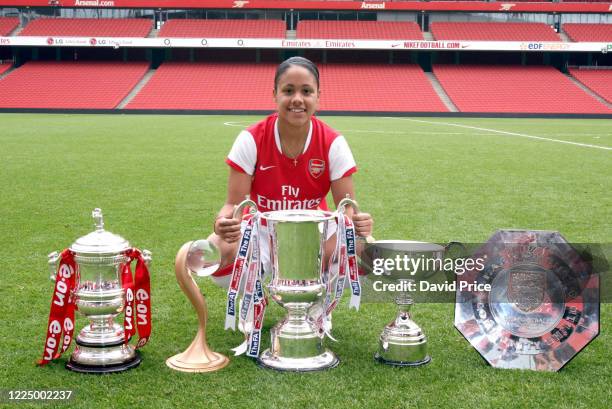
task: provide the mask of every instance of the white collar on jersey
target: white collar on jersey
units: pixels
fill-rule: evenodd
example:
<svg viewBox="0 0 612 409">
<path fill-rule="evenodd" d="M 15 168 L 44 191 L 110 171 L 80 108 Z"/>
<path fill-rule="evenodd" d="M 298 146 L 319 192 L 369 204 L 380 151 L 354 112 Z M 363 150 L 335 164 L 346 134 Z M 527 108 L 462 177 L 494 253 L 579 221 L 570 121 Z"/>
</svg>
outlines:
<svg viewBox="0 0 612 409">
<path fill-rule="evenodd" d="M 280 141 L 280 137 L 278 129 L 278 119 L 276 119 L 274 126 L 274 128 L 275 140 L 278 151 L 282 154 L 283 154 L 281 145 Z M 312 125 L 312 121 L 310 121 L 309 125 L 309 129 L 307 137 L 302 154 L 308 149 L 311 139 L 313 126 Z"/>
</svg>

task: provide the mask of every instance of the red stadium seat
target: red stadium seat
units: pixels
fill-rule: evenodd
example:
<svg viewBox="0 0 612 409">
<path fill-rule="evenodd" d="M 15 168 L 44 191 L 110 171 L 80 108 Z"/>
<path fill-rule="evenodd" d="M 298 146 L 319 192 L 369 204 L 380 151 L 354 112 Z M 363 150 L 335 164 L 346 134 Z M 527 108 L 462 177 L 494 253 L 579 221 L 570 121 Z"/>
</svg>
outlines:
<svg viewBox="0 0 612 409">
<path fill-rule="evenodd" d="M 423 40 L 423 35 L 418 25 L 414 22 L 392 22 L 370 21 L 325 21 L 305 20 L 298 23 L 296 33 L 297 38 L 302 39 L 366 39 L 389 40 Z"/>
<path fill-rule="evenodd" d="M 41 18 L 32 21 L 20 32 L 19 36 L 85 36 L 108 37 L 147 37 L 152 28 L 153 22 L 149 19 L 97 19 L 75 18 Z"/>
<path fill-rule="evenodd" d="M 148 62 L 130 62 L 126 63 L 110 62 L 56 62 L 30 61 L 12 72 L 0 81 L 0 108 L 47 108 L 70 109 L 111 109 L 116 107 L 145 74 L 148 68 Z"/>
<path fill-rule="evenodd" d="M 19 19 L 18 18 L 6 17 L 0 17 L 0 36 L 7 36 L 18 27 L 19 23 Z"/>
<path fill-rule="evenodd" d="M 571 75 L 577 79 L 592 91 L 600 96 L 608 102 L 612 104 L 612 69 L 582 69 L 574 68 L 570 70 Z"/>
<path fill-rule="evenodd" d="M 188 19 L 184 20 L 170 20 L 165 23 L 158 34 L 158 37 L 193 38 L 285 38 L 285 22 L 280 20 L 203 20 Z"/>
<path fill-rule="evenodd" d="M 321 84 L 322 92 L 320 109 L 331 111 L 349 111 L 412 112 L 443 112 L 448 110 L 438 96 L 421 68 L 417 65 L 412 64 L 408 65 L 340 64 L 323 64 L 319 66 L 321 73 Z"/>
<path fill-rule="evenodd" d="M 0 76 L 10 69 L 12 67 L 12 63 L 0 63 Z"/>
<path fill-rule="evenodd" d="M 183 63 L 169 62 L 162 65 L 143 89 L 128 105 L 127 109 L 187 109 L 210 110 L 271 110 L 275 108 L 271 93 L 275 68 L 275 64 L 197 63 Z M 436 94 L 422 70 L 417 65 L 366 65 L 320 64 L 322 93 L 320 110 L 333 111 L 392 111 L 396 112 L 419 111 L 448 111 Z"/>
<path fill-rule="evenodd" d="M 573 113 L 577 114 L 594 113 L 611 114 L 612 110 L 607 107 L 586 93 L 563 74 L 554 68 L 545 66 L 487 66 L 465 65 L 434 65 L 434 73 L 453 102 L 461 112 L 543 113 Z"/>
<path fill-rule="evenodd" d="M 612 42 L 612 24 L 579 24 L 567 23 L 563 24 L 562 28 L 571 40 L 575 42 Z"/>
<path fill-rule="evenodd" d="M 275 65 L 271 64 L 208 63 L 191 63 L 167 62 L 162 64 L 144 87 L 126 107 L 128 109 L 156 109 L 231 110 L 273 110 L 272 91 Z"/>
<path fill-rule="evenodd" d="M 433 36 L 437 40 L 460 40 L 483 41 L 561 41 L 561 39 L 555 31 L 549 26 L 543 23 L 486 22 L 471 22 L 467 23 L 449 22 L 434 22 L 430 24 L 430 30 Z"/>
</svg>

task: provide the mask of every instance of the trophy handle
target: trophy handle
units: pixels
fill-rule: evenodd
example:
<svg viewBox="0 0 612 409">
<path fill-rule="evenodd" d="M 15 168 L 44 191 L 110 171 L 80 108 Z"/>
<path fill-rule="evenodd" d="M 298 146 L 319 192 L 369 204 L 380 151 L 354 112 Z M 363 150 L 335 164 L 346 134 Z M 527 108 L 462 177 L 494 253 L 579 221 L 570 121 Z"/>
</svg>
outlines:
<svg viewBox="0 0 612 409">
<path fill-rule="evenodd" d="M 212 351 L 209 347 L 206 340 L 207 308 L 205 299 L 186 265 L 187 254 L 192 242 L 187 242 L 181 248 L 176 256 L 175 263 L 175 270 L 177 282 L 195 309 L 198 317 L 198 331 L 195 338 L 187 349 L 183 352 L 168 358 L 166 362 L 167 366 L 172 369 L 184 372 L 211 372 L 224 368 L 229 363 L 229 359 L 223 355 Z"/>
<path fill-rule="evenodd" d="M 249 212 L 249 214 L 255 215 L 258 211 L 258 208 L 255 202 L 250 199 L 247 196 L 247 198 L 237 205 L 234 209 L 232 217 L 235 218 L 240 218 L 240 215 L 245 207 L 248 206 L 250 207 Z"/>
<path fill-rule="evenodd" d="M 48 265 L 50 273 L 50 281 L 55 282 L 56 280 L 56 275 L 57 265 L 60 258 L 60 255 L 58 251 L 53 251 L 52 253 L 48 254 Z"/>
<path fill-rule="evenodd" d="M 338 208 L 338 212 L 343 213 L 345 212 L 346 206 L 349 206 L 353 208 L 356 213 L 360 212 L 358 204 L 355 200 L 351 198 L 347 195 L 347 197 L 343 198 L 339 203 L 337 207 Z"/>
<path fill-rule="evenodd" d="M 338 213 L 342 214 L 346 212 L 346 207 L 349 206 L 353 208 L 355 212 L 356 213 L 360 213 L 359 207 L 357 201 L 351 198 L 347 196 L 348 197 L 346 197 L 340 201 L 337 207 L 337 209 Z M 374 243 L 375 239 L 371 235 L 364 238 L 366 243 Z"/>
</svg>

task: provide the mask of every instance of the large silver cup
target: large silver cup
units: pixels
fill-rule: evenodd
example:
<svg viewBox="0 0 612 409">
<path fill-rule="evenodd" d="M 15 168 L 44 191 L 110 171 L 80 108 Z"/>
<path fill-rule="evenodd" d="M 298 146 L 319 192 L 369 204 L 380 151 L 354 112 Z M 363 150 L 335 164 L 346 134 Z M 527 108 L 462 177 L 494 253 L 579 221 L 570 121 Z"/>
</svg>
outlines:
<svg viewBox="0 0 612 409">
<path fill-rule="evenodd" d="M 309 315 L 309 311 L 313 306 L 322 302 L 326 294 L 326 287 L 322 280 L 324 245 L 326 240 L 328 223 L 335 218 L 332 213 L 312 210 L 286 210 L 263 213 L 262 218 L 267 223 L 270 243 L 270 259 L 272 267 L 272 278 L 269 288 L 270 297 L 287 310 L 287 316 L 271 329 L 271 347 L 263 352 L 258 361 L 261 366 L 278 370 L 291 371 L 314 371 L 335 367 L 339 362 L 334 353 L 324 348 L 322 336 L 316 324 Z"/>
<path fill-rule="evenodd" d="M 73 371 L 87 373 L 107 373 L 124 371 L 139 365 L 141 358 L 133 346 L 124 344 L 124 327 L 113 320 L 124 310 L 125 292 L 121 283 L 121 266 L 129 260 L 125 254 L 130 247 L 129 242 L 121 237 L 105 230 L 101 210 L 96 208 L 92 213 L 95 222 L 96 230 L 78 239 L 71 245 L 70 250 L 74 252 L 78 272 L 76 288 L 74 292 L 75 302 L 78 311 L 90 320 L 89 324 L 82 329 L 76 338 L 76 347 L 66 367 Z M 49 254 L 50 269 L 54 271 L 58 261 L 58 252 Z M 151 259 L 151 253 L 144 249 L 143 255 L 148 265 Z"/>
</svg>

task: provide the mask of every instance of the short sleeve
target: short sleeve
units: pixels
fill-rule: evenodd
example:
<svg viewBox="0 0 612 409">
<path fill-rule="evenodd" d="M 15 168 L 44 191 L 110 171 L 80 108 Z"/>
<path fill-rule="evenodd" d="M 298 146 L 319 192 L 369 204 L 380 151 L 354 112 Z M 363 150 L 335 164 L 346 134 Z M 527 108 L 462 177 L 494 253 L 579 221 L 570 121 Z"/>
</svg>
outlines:
<svg viewBox="0 0 612 409">
<path fill-rule="evenodd" d="M 254 173 L 257 159 L 257 147 L 253 137 L 250 132 L 244 130 L 238 135 L 227 157 L 226 163 L 233 168 L 241 172 L 251 175 Z"/>
<path fill-rule="evenodd" d="M 343 177 L 349 176 L 357 170 L 355 161 L 347 142 L 343 136 L 341 134 L 335 138 L 330 147 L 329 153 L 330 169 L 330 180 L 334 181 Z"/>
</svg>

